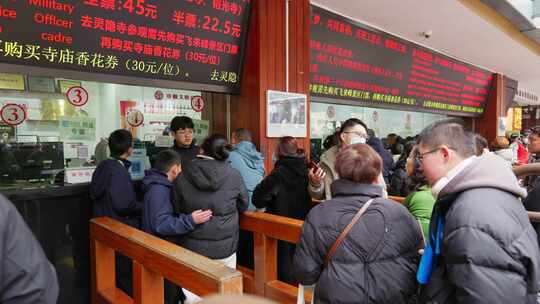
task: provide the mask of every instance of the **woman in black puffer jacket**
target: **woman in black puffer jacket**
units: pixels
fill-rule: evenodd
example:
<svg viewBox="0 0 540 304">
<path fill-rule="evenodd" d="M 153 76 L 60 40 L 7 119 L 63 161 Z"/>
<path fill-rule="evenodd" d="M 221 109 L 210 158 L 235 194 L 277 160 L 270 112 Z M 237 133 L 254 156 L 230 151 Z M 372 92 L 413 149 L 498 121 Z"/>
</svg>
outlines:
<svg viewBox="0 0 540 304">
<path fill-rule="evenodd" d="M 190 233 L 180 237 L 179 245 L 185 248 L 210 258 L 222 261 L 231 268 L 236 268 L 236 251 L 238 246 L 239 232 L 239 212 L 245 211 L 248 206 L 248 197 L 246 188 L 239 172 L 231 167 L 227 159 L 232 148 L 227 142 L 224 136 L 216 134 L 208 137 L 200 147 L 202 153 L 195 159 L 182 165 L 184 170 L 178 177 L 175 184 L 175 205 L 179 213 L 191 214 L 194 210 L 212 210 L 213 217 L 207 222 L 199 225 Z"/>
<path fill-rule="evenodd" d="M 306 157 L 303 151 L 299 150 L 297 140 L 293 137 L 288 136 L 280 138 L 276 151 L 278 159 L 272 172 L 255 188 L 252 200 L 253 204 L 258 208 L 265 208 L 268 213 L 297 219 L 304 220 L 310 209 L 311 198 L 307 190 L 308 182 L 308 171 L 306 163 Z M 279 241 L 278 246 L 278 279 L 294 285 L 295 281 L 292 271 L 292 259 L 294 255 L 295 245 L 283 241 Z"/>
<path fill-rule="evenodd" d="M 422 237 L 419 225 L 405 207 L 395 202 L 382 198 L 382 189 L 377 186 L 377 179 L 382 167 L 381 160 L 375 151 L 366 145 L 358 144 L 343 149 L 337 156 L 336 169 L 341 178 L 333 183 L 331 187 L 333 199 L 318 205 L 311 210 L 304 224 L 300 241 L 294 259 L 294 272 L 299 282 L 304 285 L 317 284 L 315 292 L 315 303 L 366 303 L 391 304 L 408 303 L 415 294 L 417 286 L 415 278 L 418 260 L 418 251 L 422 246 Z M 340 234 L 364 204 L 373 199 L 366 212 L 358 219 L 326 265 L 324 261 L 326 256 Z"/>
</svg>

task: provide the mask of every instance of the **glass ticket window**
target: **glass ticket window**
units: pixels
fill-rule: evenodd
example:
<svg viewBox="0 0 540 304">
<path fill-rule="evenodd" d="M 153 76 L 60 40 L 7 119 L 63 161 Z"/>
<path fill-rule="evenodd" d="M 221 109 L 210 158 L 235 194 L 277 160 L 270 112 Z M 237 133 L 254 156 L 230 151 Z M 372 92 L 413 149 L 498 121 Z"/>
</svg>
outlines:
<svg viewBox="0 0 540 304">
<path fill-rule="evenodd" d="M 344 121 L 350 118 L 357 118 L 365 122 L 369 129 L 372 129 L 376 137 L 380 138 L 384 143 L 387 136 L 393 133 L 403 138 L 412 137 L 420 133 L 423 128 L 435 121 L 446 118 L 447 116 L 438 114 L 415 112 L 356 106 L 352 106 L 335 104 L 312 102 L 310 110 L 311 140 L 311 145 L 312 157 L 317 161 L 325 149 L 323 144 L 325 139 L 336 131 Z"/>
<path fill-rule="evenodd" d="M 191 117 L 195 123 L 195 137 L 199 143 L 208 134 L 210 126 L 208 120 L 203 120 L 201 110 L 194 106 L 202 92 L 185 90 L 135 86 L 23 75 L 0 74 L 0 183 L 0 187 L 26 185 L 62 183 L 67 172 L 73 168 L 91 168 L 109 157 L 107 138 L 112 131 L 120 128 L 129 130 L 134 138 L 132 177 L 141 179 L 145 169 L 149 168 L 149 156 L 172 145 L 172 139 L 168 133 L 168 126 L 173 117 L 183 115 Z M 79 171 L 78 174 L 91 175 L 91 171 Z"/>
</svg>

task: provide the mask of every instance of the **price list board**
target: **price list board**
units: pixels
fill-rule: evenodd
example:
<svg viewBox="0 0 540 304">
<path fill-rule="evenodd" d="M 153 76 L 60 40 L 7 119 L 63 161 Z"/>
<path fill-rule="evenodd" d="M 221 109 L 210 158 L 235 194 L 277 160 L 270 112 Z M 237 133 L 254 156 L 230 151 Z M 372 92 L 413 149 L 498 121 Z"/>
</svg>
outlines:
<svg viewBox="0 0 540 304">
<path fill-rule="evenodd" d="M 163 80 L 197 84 L 197 88 L 209 87 L 214 91 L 235 93 L 239 91 L 240 74 L 251 0 L 21 0 L 8 0 L 0 2 L 0 63 L 123 76 L 138 80 L 142 79 Z M 64 76 L 60 73 L 51 76 Z"/>
<path fill-rule="evenodd" d="M 313 100 L 328 101 L 344 100 L 349 104 L 359 104 L 378 107 L 399 108 L 406 110 L 442 113 L 459 116 L 479 116 L 483 114 L 487 103 L 494 73 L 463 62 L 400 38 L 330 12 L 312 5 L 311 19 L 310 62 L 310 90 Z"/>
</svg>

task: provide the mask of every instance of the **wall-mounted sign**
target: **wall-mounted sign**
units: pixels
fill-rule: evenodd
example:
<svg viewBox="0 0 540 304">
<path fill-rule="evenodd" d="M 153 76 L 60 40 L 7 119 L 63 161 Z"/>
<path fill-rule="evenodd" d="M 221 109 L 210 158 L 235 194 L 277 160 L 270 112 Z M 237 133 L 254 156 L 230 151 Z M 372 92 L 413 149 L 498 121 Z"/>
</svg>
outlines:
<svg viewBox="0 0 540 304">
<path fill-rule="evenodd" d="M 144 116 L 142 112 L 138 110 L 134 109 L 129 111 L 126 117 L 126 120 L 129 125 L 133 127 L 137 127 L 142 125 L 144 121 Z"/>
<path fill-rule="evenodd" d="M 80 107 L 85 105 L 88 102 L 89 96 L 88 92 L 82 87 L 80 86 L 74 86 L 70 88 L 69 88 L 66 93 L 66 97 L 70 104 L 71 104 L 76 107 Z"/>
<path fill-rule="evenodd" d="M 24 77 L 23 75 L 13 74 L 0 73 L 0 89 L 17 90 L 24 91 L 25 89 L 25 84 Z M 0 53 L 1 55 L 1 50 Z"/>
<path fill-rule="evenodd" d="M 520 107 L 514 107 L 512 113 L 513 117 L 512 118 L 512 130 L 515 131 L 521 131 L 522 127 L 522 108 Z"/>
<path fill-rule="evenodd" d="M 95 140 L 96 120 L 95 118 L 83 117 L 61 117 L 59 121 L 59 126 L 60 136 L 62 140 L 84 140 L 91 141 Z"/>
<path fill-rule="evenodd" d="M 268 90 L 267 93 L 267 137 L 274 137 L 290 136 L 299 137 L 307 137 L 307 118 L 306 114 L 307 102 L 307 96 L 308 95 Z"/>
<path fill-rule="evenodd" d="M 204 99 L 200 96 L 193 96 L 191 99 L 191 105 L 192 109 L 196 112 L 202 112 L 202 111 L 204 108 L 205 104 Z"/>
<path fill-rule="evenodd" d="M 29 76 L 27 77 L 28 81 L 28 85 L 29 91 L 34 92 L 42 92 L 53 93 L 56 91 L 55 88 L 55 83 L 54 78 L 46 77 L 33 76 Z"/>
<path fill-rule="evenodd" d="M 66 94 L 70 88 L 80 86 L 78 87 L 82 86 L 82 82 L 81 81 L 63 80 L 58 80 L 58 84 L 60 91 L 60 93 Z"/>
<path fill-rule="evenodd" d="M 34 1 L 4 1 L 1 8 L 15 13 L 16 18 L 2 20 L 2 40 L 0 44 L 0 62 L 4 63 L 35 66 L 57 69 L 52 76 L 61 76 L 63 70 L 104 74 L 109 75 L 127 76 L 157 80 L 168 80 L 209 85 L 217 91 L 230 92 L 239 90 L 241 63 L 247 30 L 250 7 L 250 0 L 203 1 L 139 0 Z"/>
<path fill-rule="evenodd" d="M 5 104 L 0 110 L 0 116 L 3 122 L 9 125 L 15 126 L 20 124 L 24 122 L 27 118 L 27 113 L 25 107 L 22 106 L 18 104 Z"/>
<path fill-rule="evenodd" d="M 312 5 L 311 21 L 310 60 L 310 91 L 314 101 L 340 102 L 345 104 L 404 109 L 415 111 L 438 112 L 464 116 L 477 116 L 483 114 L 492 82 L 493 73 L 475 66 L 463 62 L 379 30 L 335 14 Z"/>
</svg>

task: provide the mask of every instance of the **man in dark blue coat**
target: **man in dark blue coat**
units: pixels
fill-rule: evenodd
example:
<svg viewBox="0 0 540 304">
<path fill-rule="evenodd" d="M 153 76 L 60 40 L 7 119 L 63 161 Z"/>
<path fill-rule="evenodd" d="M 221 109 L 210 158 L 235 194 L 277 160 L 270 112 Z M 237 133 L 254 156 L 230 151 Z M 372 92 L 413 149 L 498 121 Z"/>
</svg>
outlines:
<svg viewBox="0 0 540 304">
<path fill-rule="evenodd" d="M 179 154 L 172 150 L 164 150 L 157 154 L 152 170 L 147 171 L 143 183 L 144 198 L 143 207 L 142 229 L 146 232 L 175 243 L 175 236 L 179 236 L 191 232 L 197 224 L 201 224 L 207 221 L 212 217 L 212 210 L 197 210 L 189 214 L 175 214 L 172 201 L 172 188 L 173 184 L 181 170 L 181 158 Z M 165 297 L 166 303 L 177 303 L 186 299 L 181 290 L 181 289 L 168 281 L 165 281 Z"/>
<path fill-rule="evenodd" d="M 133 140 L 131 133 L 126 130 L 116 130 L 110 134 L 108 142 L 111 158 L 100 163 L 93 175 L 90 187 L 90 196 L 93 202 L 93 217 L 110 217 L 123 223 L 138 229 L 140 226 L 140 216 L 142 209 L 142 203 L 137 200 L 136 194 L 128 171 L 131 164 L 127 159 L 131 154 L 133 150 L 132 146 Z M 132 293 L 131 274 L 132 269 L 130 260 L 123 255 L 116 254 L 117 286 L 129 295 Z"/>
<path fill-rule="evenodd" d="M 142 207 L 142 203 L 137 200 L 136 194 L 128 171 L 131 164 L 127 159 L 131 154 L 133 150 L 132 145 L 133 139 L 131 133 L 126 130 L 116 130 L 110 134 L 108 141 L 109 148 L 111 152 L 111 158 L 104 161 L 98 166 L 93 175 L 90 187 L 90 195 L 93 202 L 94 217 L 106 216 L 122 222 L 135 228 L 140 228 L 139 220 Z"/>
</svg>

